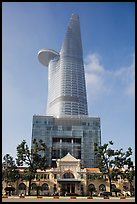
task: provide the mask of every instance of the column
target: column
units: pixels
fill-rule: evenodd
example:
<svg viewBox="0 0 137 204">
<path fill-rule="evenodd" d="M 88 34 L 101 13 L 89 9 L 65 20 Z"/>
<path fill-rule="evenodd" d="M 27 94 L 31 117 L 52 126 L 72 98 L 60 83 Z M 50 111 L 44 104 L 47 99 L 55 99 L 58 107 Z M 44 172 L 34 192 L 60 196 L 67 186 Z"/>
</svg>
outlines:
<svg viewBox="0 0 137 204">
<path fill-rule="evenodd" d="M 71 139 L 72 149 L 72 154 L 74 157 L 73 152 L 73 138 Z"/>
</svg>

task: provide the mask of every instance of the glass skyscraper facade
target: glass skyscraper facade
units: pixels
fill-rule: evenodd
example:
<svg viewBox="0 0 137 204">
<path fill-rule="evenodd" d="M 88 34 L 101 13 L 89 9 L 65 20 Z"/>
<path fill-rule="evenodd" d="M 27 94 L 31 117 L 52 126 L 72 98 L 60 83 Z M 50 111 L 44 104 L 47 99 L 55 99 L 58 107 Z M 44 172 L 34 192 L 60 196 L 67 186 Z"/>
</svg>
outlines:
<svg viewBox="0 0 137 204">
<path fill-rule="evenodd" d="M 56 117 L 58 116 L 73 115 L 88 115 L 86 91 L 84 70 L 83 59 L 82 47 L 80 30 L 79 19 L 78 15 L 72 15 L 68 27 L 61 49 L 60 53 L 49 49 L 44 49 L 39 52 L 38 57 L 41 63 L 48 66 L 48 96 L 47 111 L 47 115 L 52 115 Z"/>
<path fill-rule="evenodd" d="M 68 152 L 76 158 L 81 160 L 81 163 L 82 167 L 97 167 L 96 162 L 96 158 L 94 154 L 94 143 L 100 144 L 101 135 L 100 122 L 100 118 L 94 117 L 89 117 L 85 116 L 81 117 L 76 116 L 70 117 L 66 117 L 56 118 L 52 116 L 46 116 L 34 115 L 33 118 L 33 126 L 32 139 L 37 139 L 37 140 L 41 139 L 46 142 L 47 148 L 46 153 L 49 166 L 50 165 L 54 164 L 57 158 L 58 159 L 64 157 Z"/>
<path fill-rule="evenodd" d="M 72 14 L 62 46 L 60 52 L 57 52 L 51 49 L 43 49 L 39 51 L 38 56 L 39 61 L 44 65 L 48 67 L 48 92 L 47 113 L 44 115 L 34 115 L 33 118 L 32 139 L 42 139 L 46 143 L 47 147 L 46 153 L 48 162 L 50 166 L 54 165 L 55 161 L 60 158 L 64 157 L 68 152 L 72 154 L 76 159 L 81 159 L 81 167 L 97 167 L 96 158 L 94 152 L 94 142 L 100 145 L 101 141 L 101 136 L 100 117 L 89 117 L 88 114 L 87 101 L 84 69 L 82 47 L 80 29 L 79 19 L 78 15 Z"/>
</svg>

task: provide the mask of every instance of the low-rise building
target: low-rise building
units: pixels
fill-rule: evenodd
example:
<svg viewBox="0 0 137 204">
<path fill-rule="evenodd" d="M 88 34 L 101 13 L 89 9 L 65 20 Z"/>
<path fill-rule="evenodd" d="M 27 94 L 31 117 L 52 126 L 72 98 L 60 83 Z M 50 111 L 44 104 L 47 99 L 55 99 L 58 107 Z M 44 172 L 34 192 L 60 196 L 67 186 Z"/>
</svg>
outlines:
<svg viewBox="0 0 137 204">
<path fill-rule="evenodd" d="M 89 188 L 89 186 L 95 186 L 96 191 L 96 195 L 103 191 L 110 191 L 109 184 L 109 180 L 108 182 L 107 176 L 102 176 L 101 171 L 100 173 L 99 168 L 81 168 L 81 163 L 80 159 L 77 159 L 73 157 L 69 152 L 66 156 L 60 159 L 57 159 L 56 164 L 57 162 L 57 167 L 44 170 L 37 170 L 35 177 L 32 181 L 31 186 L 31 195 L 37 195 L 37 187 L 40 186 L 39 194 L 42 195 L 51 195 L 55 194 L 64 195 L 67 193 L 74 193 L 80 195 L 90 195 Z M 28 190 L 29 182 L 26 180 L 19 179 L 14 183 L 9 183 L 8 185 L 12 186 L 15 188 L 15 192 L 12 193 L 14 194 L 19 194 L 24 193 L 22 194 L 28 195 Z M 125 189 L 125 185 L 126 187 L 128 192 L 129 188 L 129 184 L 128 181 L 123 180 L 119 177 L 116 182 L 112 180 L 112 186 L 121 189 L 122 194 Z M 20 174 L 23 174 L 26 167 L 19 167 Z M 6 185 L 6 184 L 3 180 L 3 193 L 4 193 Z"/>
</svg>

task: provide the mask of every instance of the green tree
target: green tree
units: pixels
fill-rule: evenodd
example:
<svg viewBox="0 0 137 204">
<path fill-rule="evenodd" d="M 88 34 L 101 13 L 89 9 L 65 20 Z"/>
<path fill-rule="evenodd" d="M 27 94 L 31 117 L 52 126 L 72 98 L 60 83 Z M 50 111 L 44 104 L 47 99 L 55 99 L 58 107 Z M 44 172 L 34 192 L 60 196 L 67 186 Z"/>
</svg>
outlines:
<svg viewBox="0 0 137 204">
<path fill-rule="evenodd" d="M 130 160 L 128 160 L 127 164 L 127 168 L 124 173 L 123 176 L 124 174 L 124 179 L 127 179 L 129 183 L 130 188 L 129 191 L 130 189 L 130 194 L 131 196 L 135 194 L 134 193 L 133 181 L 135 177 L 135 168 L 132 161 Z"/>
<path fill-rule="evenodd" d="M 24 171 L 23 179 L 28 180 L 29 182 L 28 195 L 30 195 L 31 186 L 32 178 L 33 180 L 37 171 L 37 169 L 45 170 L 47 167 L 47 162 L 45 154 L 46 148 L 46 147 L 45 143 L 41 140 L 37 141 L 35 138 L 32 142 L 32 146 L 31 151 L 29 148 L 25 140 L 22 141 L 17 147 L 17 160 L 16 158 L 17 164 L 18 166 L 22 166 L 26 165 L 26 167 Z"/>
<path fill-rule="evenodd" d="M 108 142 L 110 143 L 108 144 L 105 144 L 101 146 L 97 146 L 97 144 L 95 144 L 95 154 L 97 157 L 98 166 L 102 175 L 107 175 L 107 176 L 109 180 L 110 188 L 110 192 L 111 192 L 112 176 L 112 172 L 111 170 L 113 162 L 113 157 L 114 159 L 115 154 L 114 150 L 110 148 L 108 148 L 108 145 L 111 144 L 109 145 L 113 145 L 113 142 L 111 141 Z"/>
<path fill-rule="evenodd" d="M 11 154 L 7 154 L 3 157 L 2 170 L 2 181 L 3 179 L 6 183 L 6 186 L 8 186 L 8 183 L 13 182 L 15 182 L 20 176 L 18 168 L 17 170 L 17 165 L 16 165 L 14 160 L 12 156 L 9 155 Z M 9 193 L 10 195 L 10 190 Z"/>
<path fill-rule="evenodd" d="M 119 170 L 118 174 L 122 176 L 123 179 L 127 179 L 129 183 L 130 189 L 130 194 L 132 195 L 134 190 L 133 187 L 132 183 L 133 183 L 134 178 L 135 174 L 135 168 L 133 164 L 133 161 L 132 161 L 130 156 L 132 155 L 132 149 L 130 146 L 126 152 L 122 152 L 122 150 L 121 148 L 119 152 L 117 149 L 117 152 L 114 163 L 115 163 L 115 164 L 119 169 Z M 124 167 L 125 171 L 122 170 Z"/>
<path fill-rule="evenodd" d="M 98 165 L 98 166 L 100 170 L 103 175 L 107 175 L 109 181 L 110 187 L 110 192 L 112 192 L 112 179 L 115 180 L 117 180 L 119 175 L 122 175 L 123 173 L 123 168 L 126 166 L 124 165 L 128 165 L 131 160 L 130 156 L 132 155 L 132 150 L 130 146 L 126 152 L 125 151 L 124 153 L 122 148 L 119 150 L 114 150 L 111 148 L 109 148 L 109 145 L 113 145 L 113 142 L 111 141 L 109 141 L 109 143 L 99 146 L 98 147 L 96 143 L 95 146 L 95 153 L 97 157 Z"/>
</svg>

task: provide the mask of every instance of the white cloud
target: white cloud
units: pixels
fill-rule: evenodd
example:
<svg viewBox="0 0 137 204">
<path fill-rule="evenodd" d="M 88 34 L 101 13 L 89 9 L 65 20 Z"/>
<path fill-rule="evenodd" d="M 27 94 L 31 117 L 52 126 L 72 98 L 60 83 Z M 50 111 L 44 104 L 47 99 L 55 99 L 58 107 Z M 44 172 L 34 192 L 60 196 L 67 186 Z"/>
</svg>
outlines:
<svg viewBox="0 0 137 204">
<path fill-rule="evenodd" d="M 85 60 L 87 73 L 89 71 L 90 73 L 91 71 L 100 73 L 104 71 L 104 69 L 101 63 L 100 64 L 100 59 L 101 59 L 99 55 L 95 53 L 93 54 L 91 54 L 87 56 Z"/>
<path fill-rule="evenodd" d="M 88 94 L 91 95 L 98 96 L 101 94 L 108 93 L 112 93 L 117 92 L 134 96 L 135 92 L 135 57 L 133 54 L 133 61 L 131 65 L 124 67 L 122 67 L 116 70 L 106 70 L 101 62 L 101 58 L 98 54 L 94 53 L 92 54 L 88 55 L 85 60 L 85 69 L 86 77 L 87 89 L 89 89 Z"/>
</svg>

